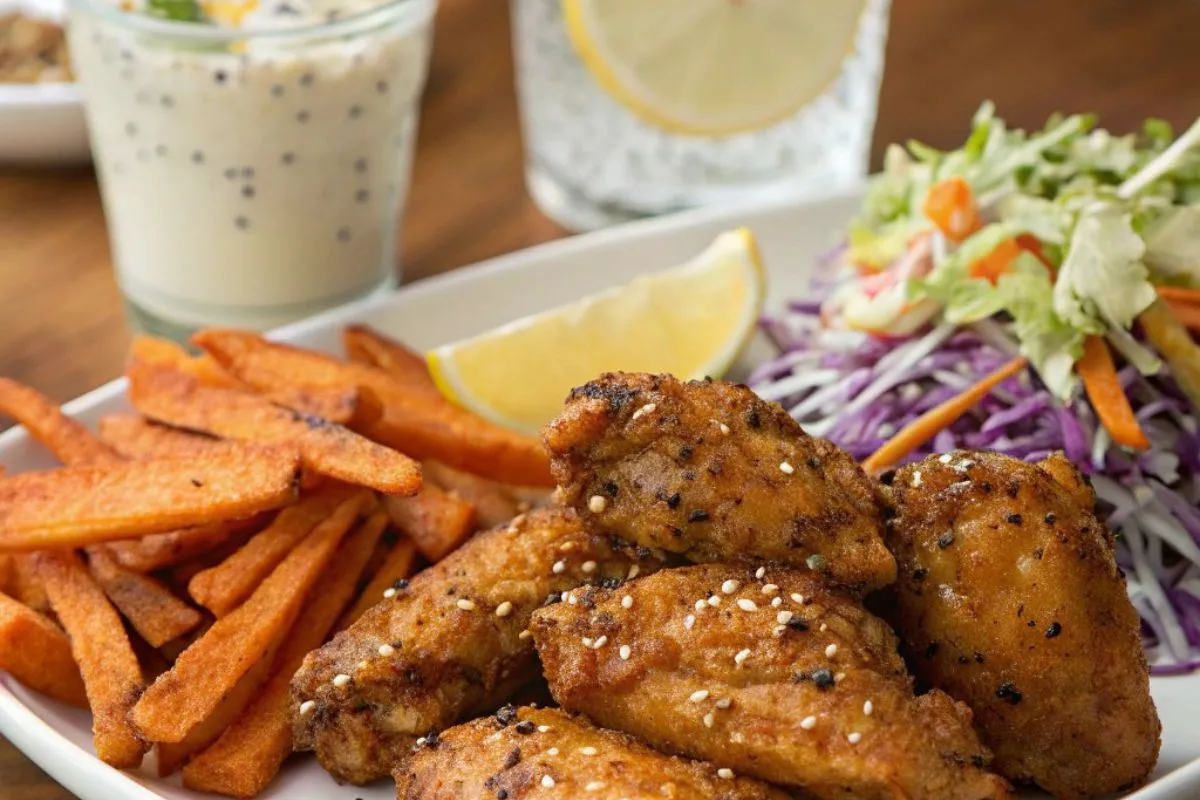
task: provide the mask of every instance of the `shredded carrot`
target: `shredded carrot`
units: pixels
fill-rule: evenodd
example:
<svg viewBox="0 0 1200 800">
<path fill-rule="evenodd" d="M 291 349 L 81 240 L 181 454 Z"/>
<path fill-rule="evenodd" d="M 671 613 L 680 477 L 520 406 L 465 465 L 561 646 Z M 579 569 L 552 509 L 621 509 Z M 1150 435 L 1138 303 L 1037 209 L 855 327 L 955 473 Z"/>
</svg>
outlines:
<svg viewBox="0 0 1200 800">
<path fill-rule="evenodd" d="M 1029 252 L 1039 260 L 1053 276 L 1057 270 L 1047 257 L 1042 244 L 1036 237 L 1031 234 L 1026 233 L 1016 237 L 1016 242 L 1022 250 Z"/>
<path fill-rule="evenodd" d="M 960 177 L 951 177 L 938 182 L 931 187 L 923 207 L 924 214 L 947 238 L 954 242 L 962 242 L 982 226 L 977 204 L 969 184 Z"/>
<path fill-rule="evenodd" d="M 978 403 L 1001 383 L 1026 368 L 1027 360 L 1023 357 L 1017 357 L 986 376 L 973 386 L 933 408 L 906 426 L 866 459 L 861 465 L 868 474 L 876 474 L 892 466 L 947 428 Z"/>
<path fill-rule="evenodd" d="M 1200 332 L 1200 305 L 1194 305 L 1189 303 L 1166 299 L 1166 302 L 1171 312 L 1181 325 L 1194 332 Z"/>
<path fill-rule="evenodd" d="M 1007 239 L 996 246 L 991 252 L 972 263 L 969 270 L 970 276 L 974 278 L 984 278 L 995 285 L 1000 276 L 1007 272 L 1012 261 L 1022 253 L 1023 249 L 1016 239 Z"/>
<path fill-rule="evenodd" d="M 1093 335 L 1085 339 L 1083 356 L 1076 364 L 1076 370 L 1083 382 L 1086 393 L 1100 420 L 1115 442 L 1128 447 L 1140 449 L 1150 448 L 1150 444 L 1138 422 L 1123 388 L 1120 384 L 1110 351 L 1103 338 Z"/>
<path fill-rule="evenodd" d="M 1182 287 L 1165 286 L 1156 287 L 1159 296 L 1173 304 L 1181 304 L 1196 305 L 1200 306 L 1200 289 L 1194 289 Z"/>
</svg>

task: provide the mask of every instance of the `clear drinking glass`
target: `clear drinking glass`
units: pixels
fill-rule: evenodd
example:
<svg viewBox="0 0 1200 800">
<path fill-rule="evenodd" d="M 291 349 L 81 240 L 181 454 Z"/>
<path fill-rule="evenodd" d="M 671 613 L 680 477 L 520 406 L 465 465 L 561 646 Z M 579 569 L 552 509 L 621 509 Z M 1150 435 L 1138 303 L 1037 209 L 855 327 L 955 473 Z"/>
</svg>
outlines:
<svg viewBox="0 0 1200 800">
<path fill-rule="evenodd" d="M 435 0 L 393 0 L 344 14 L 322 6 L 320 23 L 296 26 L 298 0 L 264 0 L 261 13 L 277 15 L 282 24 L 235 27 L 170 21 L 123 10 L 109 0 L 70 0 L 68 34 L 73 60 L 85 91 L 88 120 L 117 275 L 135 327 L 180 339 L 203 324 L 269 328 L 394 285 L 399 216 L 408 184 L 420 95 L 426 75 Z"/>
<path fill-rule="evenodd" d="M 829 89 L 789 118 L 757 131 L 717 137 L 687 136 L 669 132 L 641 119 L 602 89 L 575 50 L 564 24 L 561 0 L 512 0 L 513 29 L 518 93 L 526 158 L 526 182 L 533 199 L 547 215 L 571 229 L 582 230 L 701 205 L 765 196 L 774 193 L 801 194 L 825 192 L 858 182 L 865 175 L 881 80 L 890 0 L 867 0 L 850 49 Z M 844 2 L 840 0 L 793 0 L 797 3 Z"/>
</svg>

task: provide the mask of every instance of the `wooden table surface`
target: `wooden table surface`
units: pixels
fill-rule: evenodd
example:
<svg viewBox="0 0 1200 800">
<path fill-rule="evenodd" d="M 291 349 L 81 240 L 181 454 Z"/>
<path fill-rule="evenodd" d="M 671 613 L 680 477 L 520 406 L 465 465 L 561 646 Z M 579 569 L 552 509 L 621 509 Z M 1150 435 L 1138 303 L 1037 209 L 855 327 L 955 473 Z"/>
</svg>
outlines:
<svg viewBox="0 0 1200 800">
<path fill-rule="evenodd" d="M 943 147 L 960 142 L 972 111 L 984 97 L 995 100 L 1002 115 L 1014 125 L 1037 126 L 1054 110 L 1092 110 L 1114 131 L 1133 130 L 1148 115 L 1162 116 L 1181 129 L 1200 113 L 1200 49 L 1193 38 L 1200 27 L 1200 3 L 1188 0 L 1133 3 L 1126 0 L 1011 0 L 989 3 L 954 0 L 895 0 L 873 157 L 876 166 L 885 143 L 915 138 Z M 405 280 L 414 280 L 566 234 L 533 206 L 524 190 L 506 5 L 496 0 L 442 0 L 401 253 Z M 113 276 L 96 184 L 90 170 L 55 172 L 0 170 L 0 374 L 29 383 L 62 401 L 101 384 L 117 374 L 128 337 Z M 0 800 L 55 800 L 72 797 L 0 738 Z"/>
</svg>

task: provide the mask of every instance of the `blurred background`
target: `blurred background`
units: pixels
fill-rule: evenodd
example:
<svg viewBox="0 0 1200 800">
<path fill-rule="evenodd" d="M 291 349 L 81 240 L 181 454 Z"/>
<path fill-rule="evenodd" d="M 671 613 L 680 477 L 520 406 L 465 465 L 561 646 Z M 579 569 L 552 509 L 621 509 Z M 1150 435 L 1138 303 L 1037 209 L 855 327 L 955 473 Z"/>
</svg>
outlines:
<svg viewBox="0 0 1200 800">
<path fill-rule="evenodd" d="M 877 168 L 887 143 L 915 138 L 938 147 L 957 146 L 965 136 L 971 115 L 983 99 L 993 99 L 999 113 L 1014 127 L 1040 127 L 1052 112 L 1093 111 L 1114 133 L 1136 130 L 1147 116 L 1163 117 L 1182 130 L 1200 113 L 1198 98 L 1200 3 L 1190 0 L 1083 0 L 979 2 L 956 0 L 893 0 L 877 119 L 870 149 L 870 166 Z M 527 193 L 515 90 L 509 6 L 496 0 L 441 0 L 398 256 L 406 283 L 569 234 L 539 210 Z M 51 170 L 0 166 L 0 372 L 64 400 L 101 384 L 118 373 L 129 335 L 112 265 L 96 179 L 90 168 Z M 46 800 L 70 797 L 0 739 L 0 799 Z"/>
</svg>

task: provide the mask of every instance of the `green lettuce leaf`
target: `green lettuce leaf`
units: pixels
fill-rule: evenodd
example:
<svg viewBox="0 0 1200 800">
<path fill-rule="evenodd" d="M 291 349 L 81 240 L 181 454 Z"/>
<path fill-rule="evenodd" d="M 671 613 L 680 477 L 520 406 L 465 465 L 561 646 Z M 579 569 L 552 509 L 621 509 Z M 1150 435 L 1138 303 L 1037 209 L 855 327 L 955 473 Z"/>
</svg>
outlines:
<svg viewBox="0 0 1200 800">
<path fill-rule="evenodd" d="M 1145 249 L 1144 262 L 1156 276 L 1170 283 L 1192 286 L 1200 286 L 1200 206 L 1177 206 L 1168 210 L 1147 228 L 1144 234 Z"/>
<path fill-rule="evenodd" d="M 1096 204 L 1081 213 L 1073 233 L 1053 291 L 1055 312 L 1066 322 L 1083 332 L 1101 334 L 1109 327 L 1128 330 L 1137 316 L 1156 300 L 1158 294 L 1148 280 L 1149 274 L 1142 260 L 1146 247 L 1133 228 L 1131 213 L 1115 205 Z"/>
</svg>

